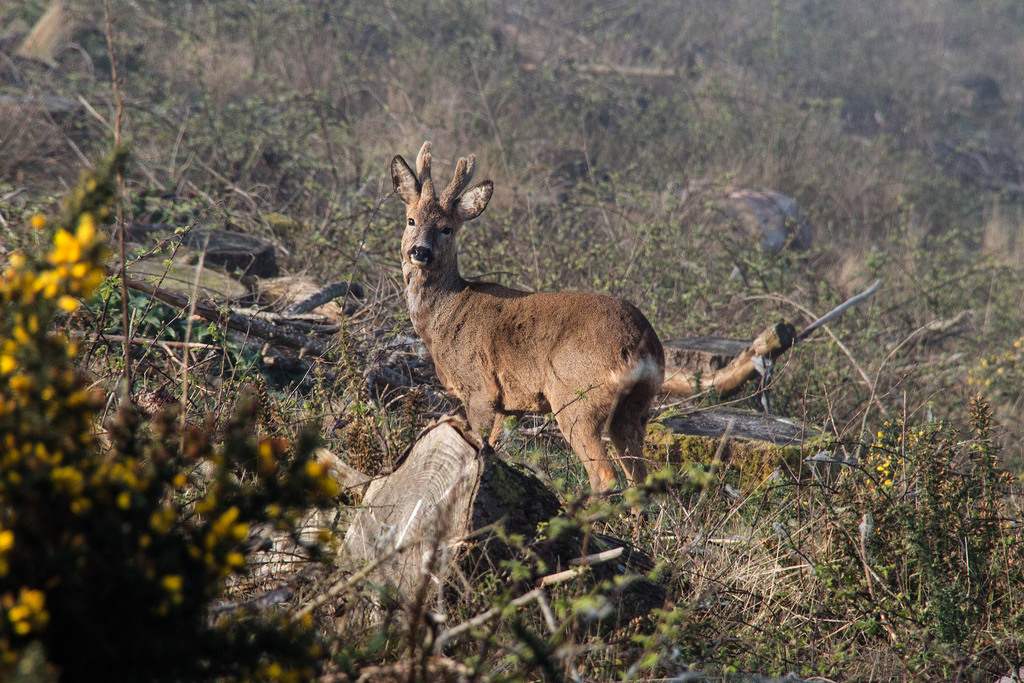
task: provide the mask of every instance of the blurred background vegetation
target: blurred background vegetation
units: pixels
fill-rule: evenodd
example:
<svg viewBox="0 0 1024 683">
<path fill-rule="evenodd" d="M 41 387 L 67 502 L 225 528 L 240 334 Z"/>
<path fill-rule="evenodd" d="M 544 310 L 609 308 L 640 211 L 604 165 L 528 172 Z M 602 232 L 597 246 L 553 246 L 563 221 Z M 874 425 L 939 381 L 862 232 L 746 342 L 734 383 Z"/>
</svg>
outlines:
<svg viewBox="0 0 1024 683">
<path fill-rule="evenodd" d="M 447 162 L 472 151 L 499 189 L 484 220 L 463 237 L 463 271 L 531 289 L 608 290 L 640 303 L 664 338 L 710 333 L 747 338 L 776 316 L 803 323 L 809 310 L 819 314 L 878 276 L 886 282 L 873 304 L 835 325 L 853 355 L 877 380 L 873 391 L 891 411 L 949 411 L 989 379 L 981 360 L 1006 355 L 1019 335 L 1024 247 L 1022 207 L 1022 9 L 1017 2 L 692 2 L 588 3 L 564 7 L 542 2 L 495 3 L 468 0 L 435 4 L 216 2 L 111 4 L 109 17 L 124 102 L 115 102 L 102 4 L 75 3 L 50 66 L 6 57 L 0 159 L 6 246 L 19 244 L 20 207 L 46 205 L 109 145 L 118 122 L 135 155 L 126 176 L 128 220 L 225 227 L 270 238 L 288 253 L 287 269 L 326 281 L 349 273 L 379 289 L 404 321 L 397 292 L 399 220 L 384 167 L 395 152 L 410 155 L 428 138 Z M 737 240 L 718 223 L 713 201 L 736 188 L 775 189 L 797 200 L 814 228 L 814 247 L 807 253 L 765 259 L 754 240 Z M 841 423 L 851 420 L 870 392 L 826 339 L 791 356 L 780 410 L 819 419 L 828 405 Z M 3 10 L 9 37 L 30 29 L 48 4 L 28 1 Z M 971 323 L 954 337 L 928 333 L 929 326 L 968 311 Z M 1019 397 L 1002 394 L 1007 421 L 1020 412 Z"/>
<path fill-rule="evenodd" d="M 783 359 L 776 371 L 774 411 L 822 428 L 856 451 L 895 425 L 948 424 L 969 434 L 979 421 L 969 402 L 978 396 L 991 408 L 991 448 L 1012 473 L 1021 470 L 1024 410 L 1024 5 L 1018 0 L 775 0 L 659 0 L 559 2 L 552 0 L 439 0 L 421 3 L 112 0 L 71 2 L 29 55 L 23 41 L 52 3 L 30 0 L 0 7 L 0 244 L 3 254 L 46 246 L 29 222 L 36 213 L 53 214 L 82 171 L 100 163 L 117 137 L 132 153 L 119 181 L 125 222 L 234 230 L 271 240 L 285 271 L 325 282 L 352 278 L 366 287 L 371 315 L 352 321 L 349 329 L 394 338 L 413 333 L 401 294 L 399 243 L 403 225 L 386 168 L 393 154 L 412 155 L 426 139 L 434 141 L 436 169 L 472 151 L 497 189 L 488 211 L 461 236 L 461 272 L 532 290 L 581 289 L 611 292 L 637 303 L 664 339 L 712 334 L 747 339 L 780 318 L 800 327 L 881 277 L 882 290 Z M 359 408 L 347 432 L 332 432 L 333 411 L 365 400 L 321 384 L 280 387 L 236 348 L 229 358 L 232 382 L 272 386 L 263 430 L 293 438 L 312 420 L 353 460 L 368 456 L 353 445 L 389 452 L 416 433 L 409 414 Z M 720 201 L 737 189 L 776 190 L 797 201 L 814 230 L 811 248 L 769 254 L 722 215 Z M 79 369 L 111 394 L 123 359 L 94 345 Z M 69 327 L 116 329 L 117 291 L 107 287 L 105 304 L 91 304 Z M 131 301 L 153 332 L 185 334 L 181 320 L 143 299 Z M 189 399 L 189 411 L 228 416 L 229 383 Z M 175 401 L 188 391 L 153 369 L 137 374 L 138 390 L 161 385 Z M 779 672 L 794 664 L 765 650 L 759 654 Z M 358 375 L 347 358 L 338 375 Z"/>
</svg>

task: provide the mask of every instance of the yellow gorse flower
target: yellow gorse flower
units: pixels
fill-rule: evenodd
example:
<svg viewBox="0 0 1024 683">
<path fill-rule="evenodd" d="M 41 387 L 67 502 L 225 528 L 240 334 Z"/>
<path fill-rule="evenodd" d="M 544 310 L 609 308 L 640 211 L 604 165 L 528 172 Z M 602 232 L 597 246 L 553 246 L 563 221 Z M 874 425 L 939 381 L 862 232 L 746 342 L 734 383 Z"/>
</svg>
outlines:
<svg viewBox="0 0 1024 683">
<path fill-rule="evenodd" d="M 83 490 L 84 484 L 84 479 L 81 471 L 73 467 L 67 466 L 54 468 L 51 473 L 51 477 L 55 489 L 71 497 L 76 496 Z"/>
<path fill-rule="evenodd" d="M 174 574 L 176 575 L 168 575 L 163 577 L 161 581 L 162 585 L 168 592 L 177 593 L 181 591 L 183 586 L 183 580 L 181 575 Z"/>
<path fill-rule="evenodd" d="M 63 295 L 58 298 L 58 307 L 67 312 L 74 312 L 78 307 L 78 300 L 73 297 L 67 295 Z"/>
<path fill-rule="evenodd" d="M 76 237 L 79 242 L 91 246 L 96 238 L 96 230 L 95 221 L 91 213 L 86 213 L 81 216 L 76 234 Z"/>
<path fill-rule="evenodd" d="M 73 236 L 68 232 L 62 229 L 55 234 L 54 243 L 54 248 L 49 257 L 49 261 L 54 264 L 69 263 L 77 263 L 81 257 L 81 243 Z"/>
<path fill-rule="evenodd" d="M 45 594 L 41 591 L 22 587 L 17 603 L 8 610 L 7 618 L 16 634 L 20 636 L 26 636 L 34 630 L 38 630 L 44 627 L 48 621 L 49 616 L 45 609 Z"/>
</svg>

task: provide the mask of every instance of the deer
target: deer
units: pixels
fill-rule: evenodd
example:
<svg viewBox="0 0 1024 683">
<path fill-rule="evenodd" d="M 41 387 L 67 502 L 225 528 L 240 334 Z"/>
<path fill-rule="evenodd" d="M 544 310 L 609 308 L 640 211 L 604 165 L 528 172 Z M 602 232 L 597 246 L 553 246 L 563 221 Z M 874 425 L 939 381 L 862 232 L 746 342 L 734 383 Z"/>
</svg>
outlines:
<svg viewBox="0 0 1024 683">
<path fill-rule="evenodd" d="M 634 305 L 608 294 L 580 292 L 528 292 L 489 282 L 467 281 L 459 272 L 456 239 L 462 224 L 479 216 L 487 207 L 495 186 L 487 179 L 470 188 L 476 165 L 475 154 L 458 159 L 452 180 L 438 197 L 431 176 L 431 142 L 425 142 L 417 155 L 415 172 L 400 154 L 393 158 L 390 169 L 396 194 L 406 204 L 406 225 L 400 248 L 406 300 L 412 324 L 432 359 L 437 376 L 447 391 L 461 402 L 471 430 L 486 438 L 484 446 L 493 450 L 504 431 L 505 419 L 530 414 L 553 415 L 559 430 L 586 470 L 592 497 L 610 493 L 616 485 L 616 473 L 601 436 L 606 429 L 630 487 L 645 482 L 647 469 L 642 450 L 650 408 L 664 378 L 664 350 L 651 324 Z"/>
</svg>

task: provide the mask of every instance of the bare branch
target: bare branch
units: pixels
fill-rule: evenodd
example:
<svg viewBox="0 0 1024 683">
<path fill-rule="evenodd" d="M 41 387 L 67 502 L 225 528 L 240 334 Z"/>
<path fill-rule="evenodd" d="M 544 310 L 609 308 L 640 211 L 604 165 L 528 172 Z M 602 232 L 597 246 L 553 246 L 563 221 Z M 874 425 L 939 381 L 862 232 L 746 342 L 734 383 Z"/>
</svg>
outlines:
<svg viewBox="0 0 1024 683">
<path fill-rule="evenodd" d="M 847 310 L 875 293 L 882 283 L 882 279 L 878 279 L 873 285 L 863 292 L 849 299 L 816 320 L 798 334 L 794 343 L 798 343 L 803 340 L 814 331 L 836 318 Z"/>
</svg>

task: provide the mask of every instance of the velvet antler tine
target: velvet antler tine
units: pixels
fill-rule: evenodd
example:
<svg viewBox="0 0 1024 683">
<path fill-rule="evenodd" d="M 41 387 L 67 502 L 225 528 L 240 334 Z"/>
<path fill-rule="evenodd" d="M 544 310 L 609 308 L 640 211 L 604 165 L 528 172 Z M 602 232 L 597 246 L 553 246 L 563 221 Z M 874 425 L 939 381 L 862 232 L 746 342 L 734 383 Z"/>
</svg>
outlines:
<svg viewBox="0 0 1024 683">
<path fill-rule="evenodd" d="M 426 200 L 432 200 L 436 199 L 436 195 L 431 175 L 431 155 L 427 153 L 418 158 L 417 165 L 420 171 L 421 190 L 420 195 L 421 199 Z"/>
<path fill-rule="evenodd" d="M 452 181 L 444 191 L 440 200 L 441 206 L 446 210 L 451 210 L 461 194 L 467 188 L 473 177 L 475 172 L 476 158 L 475 154 L 468 157 L 460 158 L 457 164 L 454 176 Z"/>
<path fill-rule="evenodd" d="M 425 141 L 417 155 L 416 164 L 416 173 L 420 180 L 423 180 L 424 161 L 429 158 L 432 145 L 430 141 Z"/>
</svg>

